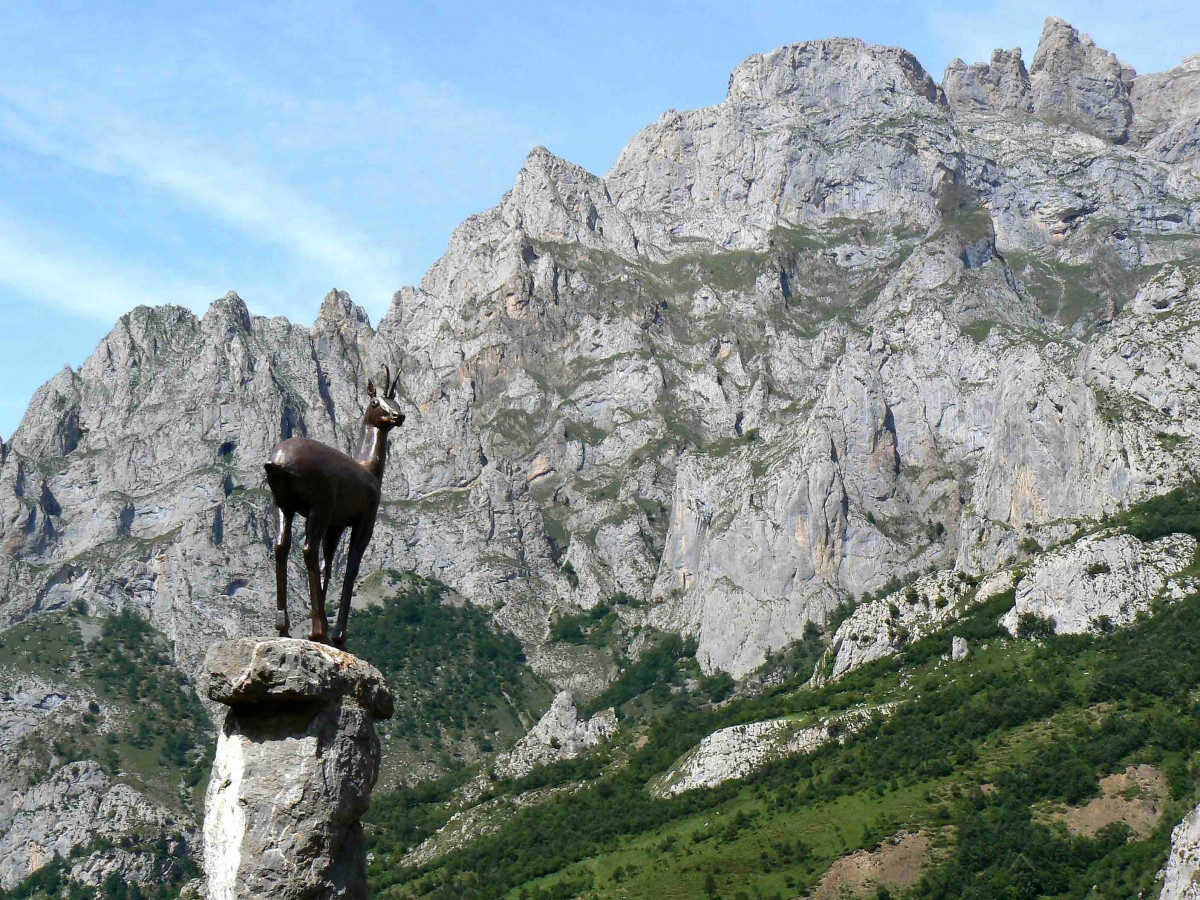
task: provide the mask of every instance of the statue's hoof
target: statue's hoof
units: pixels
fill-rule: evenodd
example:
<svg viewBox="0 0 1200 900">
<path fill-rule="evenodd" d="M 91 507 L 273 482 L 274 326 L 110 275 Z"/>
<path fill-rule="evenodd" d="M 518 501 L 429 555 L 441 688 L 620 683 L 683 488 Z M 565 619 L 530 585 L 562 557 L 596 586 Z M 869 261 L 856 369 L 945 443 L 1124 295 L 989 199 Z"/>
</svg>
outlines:
<svg viewBox="0 0 1200 900">
<path fill-rule="evenodd" d="M 345 635 L 334 636 L 330 641 L 331 645 L 344 651 L 346 642 Z"/>
<path fill-rule="evenodd" d="M 288 637 L 290 632 L 290 625 L 288 619 L 287 613 L 281 611 L 276 614 L 276 629 L 281 637 Z"/>
</svg>

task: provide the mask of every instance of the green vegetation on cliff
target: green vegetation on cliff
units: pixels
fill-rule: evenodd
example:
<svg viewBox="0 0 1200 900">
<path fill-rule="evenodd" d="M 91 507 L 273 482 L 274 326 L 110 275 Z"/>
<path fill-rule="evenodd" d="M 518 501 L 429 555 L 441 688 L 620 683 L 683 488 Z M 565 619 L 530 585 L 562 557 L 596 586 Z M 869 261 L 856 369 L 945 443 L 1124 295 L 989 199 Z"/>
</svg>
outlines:
<svg viewBox="0 0 1200 900">
<path fill-rule="evenodd" d="M 551 692 L 527 667 L 521 645 L 512 635 L 497 630 L 485 612 L 461 602 L 449 602 L 447 587 L 438 580 L 385 571 L 389 584 L 381 605 L 353 612 L 350 634 L 350 650 L 378 667 L 390 684 L 397 708 L 393 719 L 380 725 L 386 758 L 402 762 L 422 757 L 437 772 L 446 773 L 516 740 L 548 706 Z"/>
<path fill-rule="evenodd" d="M 61 762 L 95 759 L 110 774 L 169 806 L 182 806 L 194 815 L 200 812 L 203 785 L 209 768 L 212 725 L 195 691 L 175 665 L 168 641 L 136 613 L 128 609 L 106 618 L 91 618 L 75 607 L 69 611 L 44 615 L 8 630 L 0 638 L 0 671 L 12 679 L 29 674 L 51 685 L 71 683 L 82 688 L 71 691 L 80 707 L 77 716 L 63 717 L 64 725 L 40 728 L 19 742 L 18 748 L 49 765 L 52 757 Z"/>
<path fill-rule="evenodd" d="M 1050 637 L 1038 642 L 1010 639 L 994 623 L 1012 601 L 1011 594 L 984 605 L 951 629 L 914 643 L 903 657 L 877 661 L 824 688 L 805 687 L 799 677 L 762 693 L 715 706 L 686 691 L 660 716 L 631 731 L 641 739 L 619 744 L 583 773 L 584 784 L 513 812 L 499 827 L 421 868 L 405 869 L 395 853 L 379 853 L 371 868 L 377 896 L 450 898 L 791 897 L 816 886 L 835 861 L 856 850 L 872 851 L 901 833 L 923 832 L 933 844 L 919 881 L 890 895 L 926 898 L 1130 897 L 1149 889 L 1165 857 L 1171 827 L 1194 798 L 1200 776 L 1199 658 L 1191 649 L 1200 639 L 1200 598 L 1194 597 L 1129 630 L 1106 635 Z M 860 732 L 811 753 L 775 760 L 744 780 L 665 799 L 654 798 L 646 787 L 703 737 L 720 727 L 786 715 L 825 715 L 869 701 L 896 703 L 890 718 L 878 717 Z M 1139 762 L 1164 772 L 1170 796 L 1162 798 L 1163 816 L 1149 833 L 1135 834 L 1121 821 L 1091 834 L 1069 832 L 1060 814 L 1097 796 L 1100 778 Z M 972 656 L 956 665 L 946 659 L 951 632 L 972 638 Z M 428 807 L 413 799 L 409 814 L 416 820 L 437 806 L 444 821 L 452 791 L 444 790 Z"/>
</svg>

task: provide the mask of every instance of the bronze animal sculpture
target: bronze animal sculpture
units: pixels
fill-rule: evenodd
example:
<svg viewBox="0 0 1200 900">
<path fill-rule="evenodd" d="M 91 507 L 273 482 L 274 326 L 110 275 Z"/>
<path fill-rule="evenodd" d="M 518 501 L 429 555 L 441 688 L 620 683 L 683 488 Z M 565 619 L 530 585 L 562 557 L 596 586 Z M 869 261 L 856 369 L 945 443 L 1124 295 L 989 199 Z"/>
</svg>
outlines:
<svg viewBox="0 0 1200 900">
<path fill-rule="evenodd" d="M 274 448 L 270 462 L 265 464 L 267 482 L 274 497 L 276 512 L 275 556 L 277 591 L 276 629 L 286 638 L 290 630 L 287 606 L 287 564 L 294 516 L 298 514 L 306 519 L 303 555 L 307 571 L 312 615 L 311 640 L 344 647 L 352 592 L 364 551 L 371 538 L 381 498 L 381 485 L 386 462 L 389 430 L 402 424 L 405 418 L 395 400 L 399 374 L 393 382 L 387 365 L 383 366 L 384 392 L 378 397 L 374 381 L 368 381 L 369 402 L 363 420 L 358 451 L 352 456 L 319 442 L 301 437 L 288 438 Z M 351 529 L 337 621 L 331 640 L 327 640 L 326 595 L 336 547 L 345 529 Z"/>
</svg>

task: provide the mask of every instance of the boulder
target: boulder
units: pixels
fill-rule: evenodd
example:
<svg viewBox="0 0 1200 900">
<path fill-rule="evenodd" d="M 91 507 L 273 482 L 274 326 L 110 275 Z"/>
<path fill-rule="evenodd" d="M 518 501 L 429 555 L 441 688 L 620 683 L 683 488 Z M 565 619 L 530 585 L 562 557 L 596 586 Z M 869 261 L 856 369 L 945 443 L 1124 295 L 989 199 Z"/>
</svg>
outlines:
<svg viewBox="0 0 1200 900">
<path fill-rule="evenodd" d="M 957 636 L 953 636 L 951 657 L 953 661 L 960 661 L 966 658 L 969 654 L 970 650 L 968 641 L 964 638 Z"/>
</svg>

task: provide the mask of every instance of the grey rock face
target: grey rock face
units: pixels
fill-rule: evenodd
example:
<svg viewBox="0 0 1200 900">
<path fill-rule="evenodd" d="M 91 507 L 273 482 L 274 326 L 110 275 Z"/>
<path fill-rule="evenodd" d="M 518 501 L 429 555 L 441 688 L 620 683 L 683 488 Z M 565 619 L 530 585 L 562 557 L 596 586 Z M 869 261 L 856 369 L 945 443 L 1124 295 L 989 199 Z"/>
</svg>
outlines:
<svg viewBox="0 0 1200 900">
<path fill-rule="evenodd" d="M 952 60 L 944 74 L 942 87 L 949 102 L 956 112 L 987 112 L 1005 114 L 1022 113 L 1029 114 L 1034 111 L 1030 78 L 1023 62 L 1020 47 L 1009 51 L 998 49 L 993 52 L 989 64 L 977 63 L 968 67 L 961 59 Z"/>
<path fill-rule="evenodd" d="M 1126 141 L 1133 116 L 1130 92 L 1136 72 L 1113 54 L 1096 47 L 1092 40 L 1061 19 L 1050 17 L 1046 21 L 1030 71 L 1034 110 L 1039 117 L 1054 122 L 1060 121 L 1118 142 Z"/>
<path fill-rule="evenodd" d="M 692 789 L 712 787 L 725 782 L 742 778 L 771 761 L 787 756 L 810 752 L 831 741 L 841 741 L 868 723 L 874 716 L 885 717 L 892 711 L 888 706 L 857 709 L 807 725 L 791 719 L 776 719 L 749 723 L 721 729 L 707 736 L 666 772 L 648 786 L 657 797 L 673 797 Z"/>
<path fill-rule="evenodd" d="M 94 762 L 82 761 L 61 766 L 47 779 L 9 798 L 4 832 L 0 836 L 0 887 L 10 889 L 58 855 L 66 859 L 72 850 L 103 837 L 116 838 L 143 831 L 166 835 L 182 825 L 170 811 L 150 801 L 126 784 L 116 783 Z"/>
<path fill-rule="evenodd" d="M 610 708 L 598 713 L 586 721 L 581 721 L 570 692 L 563 691 L 556 695 L 549 710 L 509 752 L 497 758 L 495 768 L 497 774 L 508 777 L 521 777 L 537 766 L 574 758 L 609 739 L 616 733 L 618 726 L 615 711 Z"/>
<path fill-rule="evenodd" d="M 935 215 L 929 189 L 941 175 L 935 161 L 940 150 L 950 150 L 949 111 L 935 83 L 910 53 L 894 48 L 868 46 L 855 39 L 831 39 L 788 46 L 747 59 L 731 74 L 727 100 L 717 106 L 688 112 L 669 111 L 632 139 L 604 180 L 617 208 L 632 222 L 642 253 L 660 252 L 679 239 L 705 238 L 721 248 L 762 246 L 771 229 L 783 223 L 799 224 L 834 215 L 856 215 L 885 210 L 901 219 L 929 224 Z"/>
<path fill-rule="evenodd" d="M 991 578 L 976 589 L 961 572 L 945 571 L 921 577 L 910 587 L 857 607 L 834 634 L 831 646 L 815 673 L 818 682 L 836 678 L 871 661 L 896 654 L 906 644 L 934 631 L 960 614 L 970 604 L 1004 590 L 1008 585 L 1008 578 Z"/>
<path fill-rule="evenodd" d="M 136 883 L 150 886 L 166 883 L 177 874 L 179 863 L 175 857 L 163 862 L 155 858 L 155 853 L 148 851 L 132 851 L 121 848 L 112 848 L 93 853 L 71 866 L 69 876 L 71 881 L 98 888 L 114 874 L 120 877 L 125 884 Z M 168 846 L 168 851 L 172 857 L 182 856 L 182 848 L 176 843 Z"/>
<path fill-rule="evenodd" d="M 1165 72 L 1136 76 L 1129 96 L 1133 109 L 1132 136 L 1143 144 L 1163 134 L 1176 124 L 1194 124 L 1200 116 L 1200 53 L 1183 61 L 1180 65 Z"/>
<path fill-rule="evenodd" d="M 1000 622 L 1015 635 L 1020 615 L 1027 613 L 1054 620 L 1056 634 L 1078 634 L 1094 630 L 1102 620 L 1111 627 L 1125 626 L 1133 622 L 1138 613 L 1148 611 L 1152 600 L 1161 594 L 1171 578 L 1189 565 L 1194 558 L 1197 541 L 1188 535 L 1171 535 L 1149 544 L 1124 534 L 1098 536 L 1040 556 L 1017 585 L 1015 606 Z"/>
<path fill-rule="evenodd" d="M 953 661 L 957 662 L 966 658 L 970 654 L 969 645 L 967 640 L 957 636 L 952 637 L 952 648 L 951 657 Z"/>
<path fill-rule="evenodd" d="M 34 731 L 70 699 L 70 693 L 64 687 L 48 683 L 36 678 L 22 678 L 0 686 L 0 752 L 5 752 L 24 736 Z"/>
<path fill-rule="evenodd" d="M 0 463 L 0 621 L 8 623 L 81 599 L 95 612 L 135 606 L 174 641 L 178 664 L 194 676 L 212 642 L 271 629 L 270 513 L 260 462 L 280 438 L 299 433 L 348 449 L 356 435 L 367 373 L 399 358 L 407 424 L 393 435 L 382 509 L 363 573 L 387 566 L 440 577 L 523 641 L 532 665 L 558 688 L 593 697 L 616 672 L 610 658 L 548 641 L 551 620 L 625 592 L 646 605 L 619 612 L 626 625 L 676 629 L 699 639 L 701 664 L 743 674 L 847 599 L 931 566 L 984 574 L 1013 561 L 1024 536 L 1045 540 L 1179 483 L 1200 465 L 1195 271 L 1184 262 L 1200 252 L 1200 188 L 1186 64 L 1168 78 L 1143 82 L 1064 23 L 1051 20 L 1027 80 L 1018 53 L 996 53 L 987 67 L 953 68 L 941 90 L 908 52 L 840 38 L 796 44 L 748 59 L 734 71 L 725 100 L 706 109 L 668 112 L 636 135 L 603 177 L 535 148 L 498 206 L 465 221 L 419 286 L 401 289 L 376 329 L 343 292 L 328 295 L 312 328 L 251 315 L 236 294 L 219 299 L 201 319 L 178 307 L 140 308 L 123 318 L 79 371 L 64 371 L 41 388 Z"/>
<path fill-rule="evenodd" d="M 204 828 L 204 859 L 208 896 L 214 900 L 257 897 L 300 898 L 366 898 L 365 849 L 360 818 L 367 807 L 379 767 L 380 746 L 372 721 L 391 715 L 391 699 L 379 671 L 351 655 L 323 645 L 295 639 L 276 639 L 267 641 L 244 640 L 215 646 L 205 660 L 212 699 L 230 705 L 219 739 L 207 798 Z"/>
<path fill-rule="evenodd" d="M 1200 806 L 1190 812 L 1172 831 L 1170 853 L 1166 864 L 1160 874 L 1163 882 L 1159 900 L 1195 900 L 1200 897 Z"/>
</svg>

